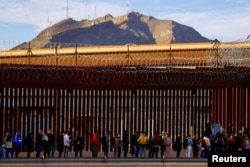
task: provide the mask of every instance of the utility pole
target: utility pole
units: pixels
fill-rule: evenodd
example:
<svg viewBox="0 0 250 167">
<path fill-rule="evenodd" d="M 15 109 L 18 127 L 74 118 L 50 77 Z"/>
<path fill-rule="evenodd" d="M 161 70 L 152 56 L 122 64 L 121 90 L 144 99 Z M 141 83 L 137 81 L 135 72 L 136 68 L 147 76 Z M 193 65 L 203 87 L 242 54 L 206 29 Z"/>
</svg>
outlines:
<svg viewBox="0 0 250 167">
<path fill-rule="evenodd" d="M 126 5 L 127 9 L 127 13 L 129 13 L 129 0 L 127 0 L 127 4 Z"/>
</svg>

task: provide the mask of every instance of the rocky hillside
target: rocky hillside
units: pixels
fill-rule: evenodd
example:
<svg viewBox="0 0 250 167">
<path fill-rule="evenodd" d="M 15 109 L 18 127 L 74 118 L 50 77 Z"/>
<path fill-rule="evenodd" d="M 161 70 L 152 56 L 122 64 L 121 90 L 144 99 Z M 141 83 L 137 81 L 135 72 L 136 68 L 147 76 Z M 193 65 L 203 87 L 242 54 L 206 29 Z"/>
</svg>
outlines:
<svg viewBox="0 0 250 167">
<path fill-rule="evenodd" d="M 67 19 L 60 22 L 44 30 L 36 37 L 31 41 L 33 48 L 48 47 L 57 43 L 67 46 L 78 44 L 83 46 L 92 45 L 122 45 L 130 43 L 139 44 L 150 44 L 171 43 L 194 42 L 203 42 L 210 40 L 200 35 L 196 30 L 189 26 L 183 25 L 171 20 L 163 20 L 157 19 L 153 17 L 144 15 L 136 12 L 132 12 L 122 16 L 114 17 L 109 14 L 103 17 L 92 20 L 88 20 L 76 21 L 72 19 Z M 17 47 L 20 48 L 27 48 L 27 44 L 23 44 Z"/>
</svg>

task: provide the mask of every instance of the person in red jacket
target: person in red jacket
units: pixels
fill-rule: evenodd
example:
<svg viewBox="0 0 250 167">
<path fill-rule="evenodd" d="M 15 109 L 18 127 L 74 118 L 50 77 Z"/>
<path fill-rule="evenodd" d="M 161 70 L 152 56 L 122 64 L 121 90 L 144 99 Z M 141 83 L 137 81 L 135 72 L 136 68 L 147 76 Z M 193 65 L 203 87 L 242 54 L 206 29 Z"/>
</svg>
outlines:
<svg viewBox="0 0 250 167">
<path fill-rule="evenodd" d="M 98 156 L 99 149 L 100 147 L 100 142 L 101 144 L 100 139 L 100 138 L 97 130 L 96 129 L 92 135 L 91 140 L 92 152 L 92 156 L 93 158 L 97 158 Z"/>
</svg>

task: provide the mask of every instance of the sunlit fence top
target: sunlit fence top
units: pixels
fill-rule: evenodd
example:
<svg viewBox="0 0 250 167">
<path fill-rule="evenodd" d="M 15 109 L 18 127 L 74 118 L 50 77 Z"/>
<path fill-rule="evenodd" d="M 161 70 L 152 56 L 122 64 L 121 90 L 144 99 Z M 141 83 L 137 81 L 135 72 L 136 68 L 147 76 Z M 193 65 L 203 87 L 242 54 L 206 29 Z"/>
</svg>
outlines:
<svg viewBox="0 0 250 167">
<path fill-rule="evenodd" d="M 36 43 L 29 43 L 25 49 L 13 50 L 4 50 L 0 51 L 0 63 L 3 64 L 49 65 L 60 66 L 152 66 L 169 67 L 173 66 L 177 67 L 188 68 L 203 66 L 215 67 L 224 66 L 249 66 L 250 62 L 250 42 L 246 41 L 224 43 L 217 41 L 211 41 L 213 42 L 195 43 L 158 44 L 146 45 L 138 45 L 132 44 L 112 46 L 81 46 L 80 44 L 70 45 L 71 47 L 60 44 L 49 44 L 50 47 L 38 49 L 33 49 L 32 47 Z"/>
</svg>

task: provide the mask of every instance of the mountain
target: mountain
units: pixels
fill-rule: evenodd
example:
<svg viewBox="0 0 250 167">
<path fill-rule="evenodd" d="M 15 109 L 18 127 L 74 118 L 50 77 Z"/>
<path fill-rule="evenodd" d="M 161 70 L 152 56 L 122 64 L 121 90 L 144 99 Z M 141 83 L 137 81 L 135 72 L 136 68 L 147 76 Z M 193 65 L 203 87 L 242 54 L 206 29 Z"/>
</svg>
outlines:
<svg viewBox="0 0 250 167">
<path fill-rule="evenodd" d="M 57 23 L 51 26 L 44 30 L 36 37 L 31 41 L 33 48 L 49 47 L 51 45 L 58 43 L 62 45 L 68 46 L 77 44 L 85 46 L 88 45 L 122 45 L 130 43 L 139 44 L 152 44 L 171 43 L 194 42 L 205 42 L 210 40 L 200 35 L 194 28 L 184 25 L 183 25 L 171 20 L 163 20 L 157 19 L 151 16 L 147 16 L 137 12 L 132 12 L 122 16 L 114 17 L 109 14 L 99 18 L 92 20 L 86 20 L 76 21 L 70 18 Z M 16 48 L 27 48 L 27 43 L 19 46 Z"/>
</svg>

